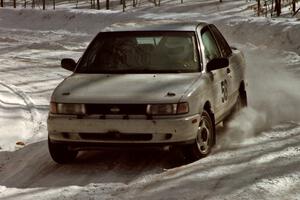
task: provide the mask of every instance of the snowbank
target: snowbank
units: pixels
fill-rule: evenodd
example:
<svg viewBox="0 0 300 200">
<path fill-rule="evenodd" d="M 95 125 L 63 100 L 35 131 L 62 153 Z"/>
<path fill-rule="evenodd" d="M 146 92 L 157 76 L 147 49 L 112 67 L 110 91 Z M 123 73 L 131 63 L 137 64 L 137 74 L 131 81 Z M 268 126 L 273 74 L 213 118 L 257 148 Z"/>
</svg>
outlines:
<svg viewBox="0 0 300 200">
<path fill-rule="evenodd" d="M 275 20 L 251 17 L 244 0 L 234 1 L 226 1 L 222 4 L 212 0 L 205 1 L 190 1 L 183 5 L 174 3 L 163 4 L 161 8 L 145 7 L 130 9 L 125 13 L 118 11 L 70 10 L 63 8 L 56 11 L 49 10 L 45 11 L 26 9 L 0 9 L 0 148 L 0 199 L 176 199 L 300 199 L 299 187 L 300 171 L 300 111 L 299 107 L 300 63 L 300 22 L 296 20 L 280 19 Z M 229 128 L 218 127 L 217 145 L 209 157 L 188 165 L 182 165 L 183 159 L 179 152 L 118 152 L 111 151 L 103 152 L 81 153 L 76 163 L 62 166 L 55 164 L 50 158 L 47 148 L 46 118 L 51 91 L 70 73 L 59 67 L 60 58 L 67 57 L 78 59 L 90 40 L 99 31 L 114 23 L 118 22 L 139 20 L 172 19 L 203 20 L 217 24 L 230 42 L 244 51 L 247 63 L 248 94 L 250 107 L 244 110 L 229 124 Z M 19 140 L 26 145 L 15 145 Z"/>
</svg>

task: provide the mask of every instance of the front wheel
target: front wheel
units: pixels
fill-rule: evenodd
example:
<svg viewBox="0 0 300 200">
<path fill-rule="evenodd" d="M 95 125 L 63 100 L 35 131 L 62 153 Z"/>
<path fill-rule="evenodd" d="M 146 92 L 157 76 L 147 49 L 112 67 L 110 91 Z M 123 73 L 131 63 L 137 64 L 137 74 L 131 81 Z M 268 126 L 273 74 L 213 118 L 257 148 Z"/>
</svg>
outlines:
<svg viewBox="0 0 300 200">
<path fill-rule="evenodd" d="M 213 127 L 214 125 L 210 116 L 207 111 L 203 111 L 199 124 L 199 125 L 196 138 L 194 143 L 188 146 L 184 147 L 184 153 L 186 158 L 191 161 L 195 161 L 208 155 L 211 151 L 212 145 L 213 147 L 214 129 Z"/>
<path fill-rule="evenodd" d="M 76 157 L 78 153 L 78 151 L 75 151 L 69 150 L 67 145 L 58 143 L 53 143 L 48 137 L 48 146 L 49 152 L 51 156 L 54 161 L 60 164 L 70 163 L 71 161 L 75 160 Z"/>
</svg>

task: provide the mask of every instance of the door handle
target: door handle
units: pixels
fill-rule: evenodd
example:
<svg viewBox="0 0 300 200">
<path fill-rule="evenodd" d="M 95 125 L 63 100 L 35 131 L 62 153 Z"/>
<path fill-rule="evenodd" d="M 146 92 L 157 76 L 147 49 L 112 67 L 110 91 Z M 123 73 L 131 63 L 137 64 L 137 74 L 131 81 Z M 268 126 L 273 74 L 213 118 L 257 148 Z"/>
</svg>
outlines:
<svg viewBox="0 0 300 200">
<path fill-rule="evenodd" d="M 230 68 L 227 68 L 226 72 L 228 73 L 226 74 L 230 74 L 231 72 Z"/>
</svg>

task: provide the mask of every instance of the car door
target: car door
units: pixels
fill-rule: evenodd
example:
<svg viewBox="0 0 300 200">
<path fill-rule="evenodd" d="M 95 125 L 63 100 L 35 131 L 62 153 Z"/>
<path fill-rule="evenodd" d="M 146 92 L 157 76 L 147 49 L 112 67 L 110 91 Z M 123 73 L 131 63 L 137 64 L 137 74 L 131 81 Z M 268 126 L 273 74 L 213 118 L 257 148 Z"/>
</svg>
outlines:
<svg viewBox="0 0 300 200">
<path fill-rule="evenodd" d="M 226 76 L 227 76 L 226 81 L 227 79 L 227 84 L 228 100 L 227 98 L 228 106 L 229 108 L 233 107 L 236 101 L 237 95 L 238 95 L 239 83 L 236 83 L 238 67 L 236 62 L 234 62 L 233 55 L 233 53 L 230 47 L 224 37 L 221 33 L 215 26 L 211 24 L 209 27 L 213 34 L 219 47 L 221 53 L 221 57 L 228 58 L 229 62 L 229 66 L 226 69 L 225 77 Z"/>
<path fill-rule="evenodd" d="M 228 110 L 227 106 L 228 102 L 228 80 L 227 71 L 226 67 L 221 69 L 215 70 L 211 72 L 207 72 L 212 75 L 212 79 L 214 100 L 214 107 L 216 120 L 221 119 L 223 118 Z M 204 59 L 203 59 L 206 64 L 213 59 L 222 57 L 222 54 L 213 34 L 208 26 L 205 26 L 201 31 L 201 37 L 204 49 Z"/>
</svg>

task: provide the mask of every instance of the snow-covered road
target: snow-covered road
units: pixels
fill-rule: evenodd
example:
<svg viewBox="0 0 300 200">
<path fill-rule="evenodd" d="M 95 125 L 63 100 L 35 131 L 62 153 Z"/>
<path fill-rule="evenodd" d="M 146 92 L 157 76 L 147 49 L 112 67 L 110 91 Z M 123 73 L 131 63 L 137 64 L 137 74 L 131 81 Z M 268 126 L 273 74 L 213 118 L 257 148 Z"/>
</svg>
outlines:
<svg viewBox="0 0 300 200">
<path fill-rule="evenodd" d="M 195 7 L 199 4 L 191 1 L 184 6 L 173 5 L 161 9 L 153 8 L 147 11 L 143 8 L 136 12 L 132 10 L 125 14 L 117 12 L 100 12 L 60 10 L 56 12 L 50 11 L 1 9 L 0 18 L 0 199 L 216 199 L 300 199 L 300 51 L 300 21 L 280 19 L 274 21 L 261 18 L 248 17 L 247 4 L 242 1 L 227 1 L 220 7 L 208 0 L 204 7 Z M 199 19 L 212 21 L 219 26 L 227 38 L 245 53 L 247 64 L 248 91 L 250 107 L 242 111 L 229 125 L 228 129 L 218 126 L 218 142 L 210 156 L 191 164 L 183 165 L 182 155 L 178 152 L 126 151 L 82 152 L 75 163 L 61 166 L 54 163 L 48 154 L 47 145 L 46 119 L 51 92 L 62 79 L 71 73 L 59 68 L 60 59 L 64 57 L 78 58 L 96 32 L 113 22 L 141 19 L 161 18 L 166 19 L 174 18 Z M 227 15 L 216 14 L 216 10 Z"/>
</svg>

